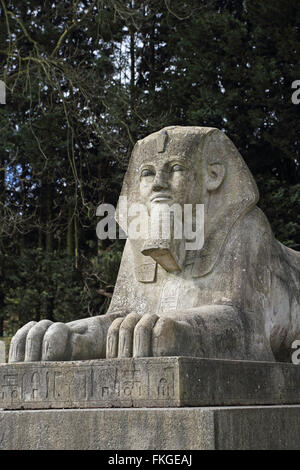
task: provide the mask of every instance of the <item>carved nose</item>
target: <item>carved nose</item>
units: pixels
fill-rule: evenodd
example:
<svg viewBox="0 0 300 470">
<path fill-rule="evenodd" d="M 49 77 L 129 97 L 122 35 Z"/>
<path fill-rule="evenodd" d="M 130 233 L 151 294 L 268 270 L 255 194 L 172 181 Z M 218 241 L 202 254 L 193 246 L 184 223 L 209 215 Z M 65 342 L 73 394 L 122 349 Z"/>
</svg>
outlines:
<svg viewBox="0 0 300 470">
<path fill-rule="evenodd" d="M 154 179 L 152 190 L 155 191 L 160 191 L 164 189 L 168 189 L 169 187 L 168 177 L 166 173 L 167 172 L 160 171 L 156 173 L 155 181 Z"/>
</svg>

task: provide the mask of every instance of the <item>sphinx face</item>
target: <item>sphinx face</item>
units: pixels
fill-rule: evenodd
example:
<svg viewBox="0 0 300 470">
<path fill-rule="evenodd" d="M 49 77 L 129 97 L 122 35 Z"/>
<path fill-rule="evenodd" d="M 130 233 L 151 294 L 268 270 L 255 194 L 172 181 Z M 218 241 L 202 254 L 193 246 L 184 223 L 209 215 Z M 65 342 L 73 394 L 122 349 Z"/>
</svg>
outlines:
<svg viewBox="0 0 300 470">
<path fill-rule="evenodd" d="M 199 199 L 201 192 L 201 178 L 200 165 L 196 158 L 192 156 L 187 157 L 179 154 L 172 154 L 167 151 L 153 156 L 149 156 L 142 161 L 139 168 L 139 179 L 140 201 L 147 206 L 148 211 L 161 204 L 166 204 L 170 206 L 174 204 L 178 204 L 183 208 L 184 204 L 191 204 L 202 203 Z"/>
</svg>

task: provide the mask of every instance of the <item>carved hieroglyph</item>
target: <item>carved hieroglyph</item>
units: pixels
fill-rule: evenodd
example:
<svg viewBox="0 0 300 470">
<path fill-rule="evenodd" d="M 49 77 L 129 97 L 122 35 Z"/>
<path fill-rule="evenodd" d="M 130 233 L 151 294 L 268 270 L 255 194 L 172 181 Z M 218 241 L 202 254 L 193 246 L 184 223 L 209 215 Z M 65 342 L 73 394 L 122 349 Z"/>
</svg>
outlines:
<svg viewBox="0 0 300 470">
<path fill-rule="evenodd" d="M 300 262 L 299 253 L 287 248 L 275 240 L 266 217 L 257 206 L 258 192 L 255 182 L 237 149 L 224 133 L 214 128 L 174 126 L 166 128 L 139 141 L 134 148 L 125 178 L 121 195 L 128 197 L 128 204 L 139 201 L 149 207 L 162 202 L 184 204 L 204 204 L 204 246 L 196 251 L 182 251 L 182 245 L 177 251 L 180 257 L 173 256 L 172 239 L 168 250 L 162 251 L 158 245 L 148 246 L 141 240 L 127 240 L 111 305 L 106 315 L 76 321 L 66 324 L 54 323 L 44 320 L 38 323 L 31 322 L 19 330 L 13 339 L 10 352 L 10 362 L 47 360 L 51 361 L 123 357 L 186 356 L 267 361 L 290 361 L 292 341 L 300 337 L 300 303 L 299 296 Z M 122 226 L 122 214 L 119 210 L 118 218 Z M 178 262 L 178 271 L 172 268 Z"/>
<path fill-rule="evenodd" d="M 88 361 L 42 362 L 0 364 L 0 409 L 32 409 L 126 407 L 155 407 L 159 408 L 172 407 L 219 406 L 289 404 L 300 403 L 300 368 L 294 364 L 222 360 L 186 357 L 143 358 L 104 359 Z"/>
</svg>

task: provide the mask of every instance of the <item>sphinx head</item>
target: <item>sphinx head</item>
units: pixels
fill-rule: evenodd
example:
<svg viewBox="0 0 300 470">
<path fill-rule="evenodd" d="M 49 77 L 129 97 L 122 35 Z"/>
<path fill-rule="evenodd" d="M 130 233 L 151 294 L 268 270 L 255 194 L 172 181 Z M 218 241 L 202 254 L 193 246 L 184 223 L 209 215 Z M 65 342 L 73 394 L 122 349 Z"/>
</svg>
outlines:
<svg viewBox="0 0 300 470">
<path fill-rule="evenodd" d="M 134 148 L 124 180 L 121 196 L 127 200 L 127 207 L 137 204 L 143 206 L 146 216 L 150 209 L 156 209 L 162 204 L 183 206 L 188 204 L 194 208 L 198 203 L 204 206 L 204 222 L 201 229 L 202 244 L 195 243 L 195 261 L 193 271 L 195 277 L 203 275 L 211 271 L 220 253 L 230 231 L 236 221 L 257 203 L 259 196 L 256 184 L 246 164 L 231 140 L 221 131 L 214 128 L 173 126 L 154 133 L 137 142 Z M 184 251 L 190 249 L 184 241 L 173 251 L 172 239 L 165 249 L 165 243 L 147 238 L 146 246 L 141 241 L 133 239 L 133 246 L 136 251 L 152 257 L 160 264 L 161 253 L 177 252 L 177 256 L 171 256 L 171 270 L 178 270 L 178 266 L 183 263 L 185 258 Z M 126 233 L 123 221 L 127 219 L 127 213 L 123 215 L 120 203 L 116 213 L 116 219 Z M 192 225 L 196 226 L 195 235 L 197 240 L 197 217 L 192 212 Z M 182 259 L 174 263 L 173 258 Z M 169 271 L 165 262 L 162 266 Z M 183 222 L 186 226 L 185 216 Z"/>
<path fill-rule="evenodd" d="M 193 127 L 173 126 L 154 133 L 137 142 L 133 150 L 128 169 L 124 179 L 121 195 L 127 197 L 128 204 L 137 203 L 143 203 L 149 210 L 155 206 L 162 204 L 172 205 L 176 203 L 182 206 L 186 204 L 204 204 L 206 217 L 209 217 L 208 226 L 217 215 L 223 215 L 230 209 L 236 208 L 238 212 L 255 204 L 258 199 L 258 193 L 256 185 L 251 174 L 235 146 L 227 136 L 218 129 L 205 127 Z"/>
</svg>

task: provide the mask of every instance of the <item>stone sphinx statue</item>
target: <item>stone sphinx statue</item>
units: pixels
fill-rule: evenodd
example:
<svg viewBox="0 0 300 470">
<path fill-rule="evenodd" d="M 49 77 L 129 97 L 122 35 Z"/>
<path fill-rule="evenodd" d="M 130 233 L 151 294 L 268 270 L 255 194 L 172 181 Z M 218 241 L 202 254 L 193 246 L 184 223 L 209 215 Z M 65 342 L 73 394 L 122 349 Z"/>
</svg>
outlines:
<svg viewBox="0 0 300 470">
<path fill-rule="evenodd" d="M 300 254 L 284 246 L 275 239 L 265 216 L 256 205 L 259 197 L 255 182 L 240 154 L 227 136 L 216 128 L 174 126 L 165 128 L 139 141 L 134 148 L 125 178 L 121 195 L 127 197 L 128 203 L 141 202 L 148 208 L 162 204 L 204 204 L 204 244 L 197 250 L 184 249 L 182 243 L 177 244 L 177 258 L 172 250 L 172 239 L 167 247 L 143 245 L 143 240 L 127 239 L 113 296 L 108 312 L 103 315 L 66 323 L 53 323 L 47 320 L 28 323 L 18 331 L 12 340 L 10 351 L 10 362 L 27 361 L 53 361 L 124 357 L 168 356 L 187 356 L 241 360 L 272 361 L 290 361 L 292 341 L 300 337 Z"/>
</svg>

